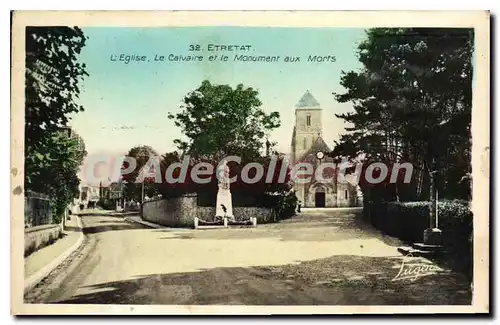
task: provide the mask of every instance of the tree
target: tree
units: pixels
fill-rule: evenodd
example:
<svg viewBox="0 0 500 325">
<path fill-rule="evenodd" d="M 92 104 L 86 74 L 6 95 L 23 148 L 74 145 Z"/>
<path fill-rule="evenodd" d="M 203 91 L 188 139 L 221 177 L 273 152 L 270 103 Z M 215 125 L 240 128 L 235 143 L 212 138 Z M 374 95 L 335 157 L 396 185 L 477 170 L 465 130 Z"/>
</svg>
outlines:
<svg viewBox="0 0 500 325">
<path fill-rule="evenodd" d="M 82 139 L 78 136 L 67 134 L 70 129 L 66 127 L 70 114 L 84 111 L 82 107 L 75 102 L 79 95 L 79 83 L 86 74 L 85 64 L 78 62 L 78 56 L 85 43 L 85 37 L 79 27 L 26 27 L 26 35 L 25 110 L 25 185 L 26 189 L 44 193 L 51 196 L 56 219 L 60 217 L 65 208 L 78 193 L 79 181 L 77 175 L 78 169 L 86 153 Z"/>
<path fill-rule="evenodd" d="M 54 219 L 55 222 L 59 222 L 64 210 L 71 201 L 79 195 L 79 180 L 77 174 L 80 167 L 86 154 L 85 147 L 83 141 L 78 135 L 68 136 L 67 132 L 55 132 L 51 137 L 44 136 L 48 151 L 44 154 L 32 155 L 27 155 L 26 159 L 37 159 L 36 164 L 29 161 L 25 162 L 29 166 L 35 165 L 38 167 L 31 172 L 32 178 L 31 186 L 38 191 L 50 196 Z"/>
<path fill-rule="evenodd" d="M 187 140 L 178 139 L 174 141 L 179 149 L 194 156 L 208 156 L 218 158 L 225 156 L 236 154 L 243 157 L 260 157 L 260 150 L 263 146 L 266 137 L 270 131 L 280 126 L 279 112 L 265 113 L 261 107 L 261 102 L 258 98 L 258 92 L 252 88 L 240 84 L 234 89 L 227 85 L 214 85 L 205 79 L 200 87 L 186 95 L 180 113 L 175 114 L 169 113 L 168 117 L 173 120 L 176 126 L 181 128 Z"/>
<path fill-rule="evenodd" d="M 468 29 L 429 29 L 415 28 L 403 29 L 375 28 L 367 31 L 367 39 L 359 45 L 358 54 L 363 67 L 360 71 L 343 72 L 341 83 L 346 89 L 345 93 L 335 95 L 338 102 L 353 102 L 354 112 L 336 115 L 350 124 L 332 152 L 332 156 L 347 156 L 351 159 L 362 158 L 365 162 L 380 161 L 391 164 L 395 162 L 410 161 L 417 171 L 405 199 L 426 198 L 427 192 L 422 190 L 425 179 L 436 184 L 444 196 L 467 197 L 471 187 L 465 186 L 457 193 L 457 183 L 470 173 L 470 130 L 471 116 L 473 32 Z M 391 193 L 388 198 L 395 200 L 401 193 L 396 183 L 391 189 L 383 188 Z M 437 180 L 451 180 L 452 184 Z"/>
<path fill-rule="evenodd" d="M 58 131 L 60 127 L 65 126 L 69 119 L 69 114 L 83 111 L 83 107 L 75 102 L 80 92 L 79 85 L 84 76 L 88 75 L 85 64 L 78 61 L 78 56 L 85 44 L 85 36 L 79 27 L 26 27 L 26 72 L 25 93 L 26 97 L 25 132 L 26 149 L 28 153 L 41 141 L 46 134 L 51 134 Z"/>
<path fill-rule="evenodd" d="M 208 163 L 214 167 L 210 182 L 206 184 L 196 184 L 188 177 L 187 182 L 171 184 L 160 184 L 159 189 L 164 197 L 177 196 L 186 193 L 197 193 L 199 199 L 209 205 L 215 205 L 218 182 L 216 175 L 216 168 L 221 159 L 228 156 L 235 155 L 242 158 L 240 165 L 231 161 L 228 165 L 231 177 L 236 176 L 239 181 L 230 185 L 233 197 L 233 206 L 250 205 L 256 206 L 265 205 L 274 209 L 278 218 L 290 217 L 294 214 L 296 199 L 289 181 L 289 169 L 286 175 L 286 182 L 278 182 L 278 173 L 284 157 L 279 157 L 272 183 L 266 183 L 264 177 L 258 183 L 248 184 L 241 181 L 241 175 L 242 167 L 250 162 L 260 162 L 264 167 L 266 176 L 269 165 L 269 157 L 262 157 L 260 150 L 266 145 L 266 152 L 272 152 L 271 148 L 276 143 L 268 143 L 267 138 L 271 130 L 280 127 L 280 116 L 278 112 L 272 112 L 268 114 L 261 108 L 262 103 L 258 98 L 258 92 L 252 88 L 240 84 L 233 88 L 228 85 L 214 85 L 205 79 L 199 87 L 186 95 L 180 113 L 175 114 L 169 113 L 168 117 L 173 120 L 176 126 L 181 128 L 187 140 L 176 139 L 175 142 L 184 155 L 189 154 L 191 158 L 187 175 L 191 174 L 192 167 L 200 162 Z M 162 162 L 162 173 L 166 170 L 171 163 L 181 160 L 182 155 L 172 154 L 166 154 Z"/>
<path fill-rule="evenodd" d="M 136 163 L 136 168 L 129 173 L 122 175 L 122 178 L 125 182 L 124 193 L 124 197 L 129 200 L 133 200 L 137 202 L 142 202 L 142 182 L 138 182 L 138 177 L 141 177 L 140 173 L 143 172 L 143 168 L 150 159 L 152 157 L 157 157 L 158 155 L 156 151 L 152 147 L 145 145 L 137 146 L 130 149 L 127 156 L 135 159 Z M 156 186 L 149 181 L 147 177 L 144 180 L 144 195 L 151 197 L 159 193 Z M 129 167 L 128 162 L 124 161 L 122 168 L 124 169 Z"/>
</svg>

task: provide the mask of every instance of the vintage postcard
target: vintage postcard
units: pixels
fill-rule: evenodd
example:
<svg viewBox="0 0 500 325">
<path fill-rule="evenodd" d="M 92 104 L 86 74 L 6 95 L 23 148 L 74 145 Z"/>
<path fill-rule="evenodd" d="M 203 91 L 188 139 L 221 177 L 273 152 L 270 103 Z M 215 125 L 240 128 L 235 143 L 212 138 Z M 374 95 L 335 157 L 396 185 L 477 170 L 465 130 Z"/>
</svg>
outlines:
<svg viewBox="0 0 500 325">
<path fill-rule="evenodd" d="M 489 235 L 490 15 L 485 12 L 54 12 L 13 12 L 12 25 L 12 99 L 11 222 L 12 314 L 232 314 L 236 315 L 410 313 L 489 313 Z"/>
</svg>

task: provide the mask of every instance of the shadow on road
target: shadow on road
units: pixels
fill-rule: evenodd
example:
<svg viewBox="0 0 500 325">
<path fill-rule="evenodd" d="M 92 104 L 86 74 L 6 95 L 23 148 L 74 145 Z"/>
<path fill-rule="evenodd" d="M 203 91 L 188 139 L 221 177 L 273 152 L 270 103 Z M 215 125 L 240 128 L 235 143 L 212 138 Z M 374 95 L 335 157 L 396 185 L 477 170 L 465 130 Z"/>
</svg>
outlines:
<svg viewBox="0 0 500 325">
<path fill-rule="evenodd" d="M 468 283 L 462 275 L 446 271 L 421 277 L 412 282 L 410 279 L 393 281 L 400 269 L 402 259 L 398 257 L 363 257 L 362 256 L 337 256 L 294 264 L 280 266 L 246 267 L 222 267 L 194 272 L 144 275 L 131 280 L 111 282 L 85 287 L 90 293 L 79 295 L 56 303 L 75 304 L 196 304 L 273 305 L 441 305 L 469 305 L 471 301 L 471 294 Z"/>
<path fill-rule="evenodd" d="M 102 213 L 88 212 L 85 212 L 81 213 L 76 214 L 81 217 L 87 217 L 91 216 L 92 217 L 96 217 L 111 216 L 111 213 Z"/>
<path fill-rule="evenodd" d="M 102 220 L 95 223 L 104 224 L 115 224 L 118 222 L 115 220 Z"/>
<path fill-rule="evenodd" d="M 84 234 L 92 234 L 105 232 L 112 231 L 131 230 L 144 229 L 148 229 L 147 227 L 139 225 L 133 224 L 128 224 L 124 223 L 122 224 L 117 223 L 113 224 L 98 226 L 85 226 L 83 229 Z"/>
<path fill-rule="evenodd" d="M 80 231 L 80 228 L 75 226 L 64 226 L 64 231 L 71 232 L 76 232 Z"/>
</svg>

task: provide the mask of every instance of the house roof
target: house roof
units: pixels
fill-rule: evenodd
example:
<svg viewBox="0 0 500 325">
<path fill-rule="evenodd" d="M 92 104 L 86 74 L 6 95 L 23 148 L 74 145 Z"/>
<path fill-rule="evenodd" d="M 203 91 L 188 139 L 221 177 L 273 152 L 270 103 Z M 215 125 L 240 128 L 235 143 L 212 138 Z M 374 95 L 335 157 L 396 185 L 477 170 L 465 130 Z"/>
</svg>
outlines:
<svg viewBox="0 0 500 325">
<path fill-rule="evenodd" d="M 124 180 L 120 179 L 116 182 L 113 182 L 108 185 L 109 190 L 113 192 L 121 192 L 122 190 L 122 185 L 123 181 Z"/>
<path fill-rule="evenodd" d="M 319 108 L 320 106 L 319 102 L 315 99 L 313 95 L 307 90 L 306 92 L 299 101 L 296 105 L 296 108 Z"/>
<path fill-rule="evenodd" d="M 307 160 L 308 156 L 313 156 L 315 160 L 316 154 L 316 153 L 320 151 L 324 153 L 325 154 L 331 151 L 331 150 L 321 136 L 319 136 L 312 145 L 306 153 L 301 156 L 299 160 Z"/>
</svg>

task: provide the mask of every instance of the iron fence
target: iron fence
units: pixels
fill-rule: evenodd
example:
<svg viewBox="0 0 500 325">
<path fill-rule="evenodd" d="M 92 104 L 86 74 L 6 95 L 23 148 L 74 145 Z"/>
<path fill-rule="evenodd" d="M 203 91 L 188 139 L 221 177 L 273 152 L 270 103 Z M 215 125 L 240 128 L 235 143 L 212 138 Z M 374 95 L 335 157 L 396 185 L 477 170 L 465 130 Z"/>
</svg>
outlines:
<svg viewBox="0 0 500 325">
<path fill-rule="evenodd" d="M 50 203 L 50 197 L 44 194 L 31 191 L 25 191 L 25 205 L 24 214 L 25 228 L 48 224 L 52 224 L 52 211 Z"/>
</svg>

